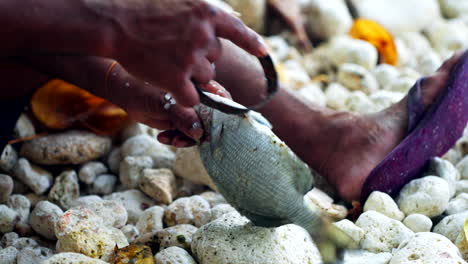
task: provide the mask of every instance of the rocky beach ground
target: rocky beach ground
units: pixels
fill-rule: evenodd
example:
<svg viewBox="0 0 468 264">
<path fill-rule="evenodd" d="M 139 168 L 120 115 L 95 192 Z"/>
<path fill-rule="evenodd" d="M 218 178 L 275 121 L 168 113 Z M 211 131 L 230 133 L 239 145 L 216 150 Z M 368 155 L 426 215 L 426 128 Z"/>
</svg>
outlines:
<svg viewBox="0 0 468 264">
<path fill-rule="evenodd" d="M 159 143 L 156 138 L 158 131 L 141 124 L 129 124 L 115 139 L 85 131 L 71 130 L 39 137 L 22 143 L 7 146 L 0 158 L 0 264 L 137 263 L 115 261 L 115 247 L 122 248 L 132 244 L 143 244 L 148 246 L 156 264 L 288 264 L 323 263 L 319 251 L 308 233 L 297 225 L 287 225 L 276 228 L 255 227 L 223 199 L 209 177 L 202 164 L 196 148 L 175 149 Z M 296 37 L 282 26 L 278 26 L 274 34 L 264 38 L 276 63 L 281 82 L 306 102 L 339 110 L 365 114 L 379 111 L 401 100 L 418 78 L 432 73 L 456 51 L 468 49 L 468 2 L 459 0 L 352 0 L 361 17 L 377 21 L 392 33 L 399 61 L 395 66 L 378 62 L 383 55 L 369 42 L 350 37 L 348 33 L 354 20 L 343 0 L 299 0 L 307 31 L 321 41 L 309 52 L 300 52 Z M 383 192 L 373 192 L 362 206 L 362 213 L 349 217 L 350 208 L 326 185 L 315 188 L 305 195 L 307 200 L 335 221 L 335 225 L 349 235 L 360 249 L 345 251 L 343 264 L 451 263 L 462 264 L 468 260 L 468 228 L 463 228 L 468 216 L 468 126 L 464 135 L 443 157 L 433 159 L 424 177 L 411 181 L 393 198 Z M 237 11 L 247 24 L 261 33 L 266 21 L 266 0 L 209 0 L 214 4 Z M 35 136 L 36 130 L 29 116 L 23 113 L 16 125 L 15 136 L 19 138 Z"/>
</svg>

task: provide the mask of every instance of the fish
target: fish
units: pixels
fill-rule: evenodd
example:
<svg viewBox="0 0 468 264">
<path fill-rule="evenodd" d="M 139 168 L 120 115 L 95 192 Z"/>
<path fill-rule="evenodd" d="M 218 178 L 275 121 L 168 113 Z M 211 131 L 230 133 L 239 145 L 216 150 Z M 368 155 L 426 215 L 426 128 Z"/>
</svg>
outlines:
<svg viewBox="0 0 468 264">
<path fill-rule="evenodd" d="M 350 244 L 350 239 L 327 221 L 321 214 L 320 209 L 307 202 L 304 196 L 314 185 L 314 179 L 311 169 L 279 138 L 273 133 L 271 124 L 259 113 L 252 111 L 237 115 L 229 114 L 202 104 L 195 108 L 204 127 L 206 135 L 204 140 L 200 142 L 198 147 L 201 160 L 217 188 L 226 200 L 230 204 L 255 225 L 265 227 L 276 227 L 291 223 L 301 226 L 309 232 L 316 243 L 324 242 L 325 248 L 329 249 L 331 245 L 337 248 Z M 220 96 L 217 100 L 240 109 L 241 105 Z"/>
</svg>

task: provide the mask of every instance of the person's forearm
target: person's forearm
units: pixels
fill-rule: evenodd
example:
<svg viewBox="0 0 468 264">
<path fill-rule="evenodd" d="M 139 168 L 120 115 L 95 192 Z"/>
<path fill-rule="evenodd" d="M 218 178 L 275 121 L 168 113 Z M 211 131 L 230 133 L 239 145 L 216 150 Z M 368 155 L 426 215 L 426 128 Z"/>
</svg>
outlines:
<svg viewBox="0 0 468 264">
<path fill-rule="evenodd" d="M 0 5 L 0 35 L 2 39 L 0 43 L 0 57 L 29 55 L 34 54 L 68 54 L 87 55 L 108 56 L 113 36 L 112 21 L 107 18 L 100 16 L 93 4 L 86 0 L 1 0 Z M 105 0 L 101 2 L 111 5 L 112 0 Z"/>
</svg>

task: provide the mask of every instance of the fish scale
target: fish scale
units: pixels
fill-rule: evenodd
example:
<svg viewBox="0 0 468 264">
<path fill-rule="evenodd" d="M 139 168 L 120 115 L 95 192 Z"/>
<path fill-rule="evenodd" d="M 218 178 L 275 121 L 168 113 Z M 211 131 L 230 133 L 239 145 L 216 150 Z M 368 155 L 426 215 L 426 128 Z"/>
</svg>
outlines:
<svg viewBox="0 0 468 264">
<path fill-rule="evenodd" d="M 292 216 L 304 208 L 303 195 L 313 187 L 313 179 L 310 169 L 267 127 L 261 124 L 248 114 L 242 116 L 236 115 L 229 115 L 213 109 L 211 113 L 210 124 L 205 124 L 205 127 L 209 127 L 210 139 L 200 145 L 200 154 L 203 162 L 209 174 L 225 199 L 241 212 L 252 219 L 256 225 L 270 226 L 276 219 L 278 223 L 293 222 Z"/>
</svg>

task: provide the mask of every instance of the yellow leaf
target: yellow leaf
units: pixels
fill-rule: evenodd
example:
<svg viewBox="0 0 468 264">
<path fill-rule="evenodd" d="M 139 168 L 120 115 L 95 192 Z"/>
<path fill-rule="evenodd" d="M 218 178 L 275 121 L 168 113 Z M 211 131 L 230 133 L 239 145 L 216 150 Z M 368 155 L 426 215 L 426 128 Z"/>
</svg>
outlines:
<svg viewBox="0 0 468 264">
<path fill-rule="evenodd" d="M 114 249 L 115 253 L 114 258 L 112 264 L 127 264 L 131 263 L 136 264 L 154 264 L 154 260 L 151 248 L 145 245 L 133 244 L 126 247 L 119 249 Z"/>
<path fill-rule="evenodd" d="M 127 113 L 122 109 L 102 98 L 96 96 L 74 85 L 59 79 L 53 79 L 35 91 L 31 100 L 31 110 L 35 117 L 46 127 L 50 129 L 66 129 L 72 127 L 86 128 L 98 134 L 112 134 L 122 127 L 127 117 Z"/>
<path fill-rule="evenodd" d="M 351 37 L 362 40 L 366 41 L 375 46 L 379 53 L 382 63 L 393 65 L 397 65 L 398 61 L 398 55 L 395 43 L 391 34 L 382 26 L 376 22 L 371 20 L 363 19 L 356 19 L 349 33 Z"/>
</svg>

